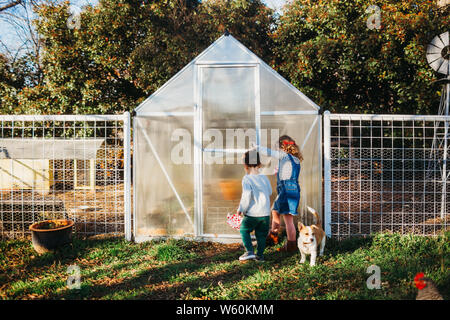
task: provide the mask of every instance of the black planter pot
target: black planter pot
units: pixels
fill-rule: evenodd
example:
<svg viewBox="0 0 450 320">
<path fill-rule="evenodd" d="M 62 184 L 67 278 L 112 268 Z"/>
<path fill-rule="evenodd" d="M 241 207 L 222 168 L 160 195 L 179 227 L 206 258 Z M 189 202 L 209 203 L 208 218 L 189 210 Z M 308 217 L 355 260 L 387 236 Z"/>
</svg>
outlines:
<svg viewBox="0 0 450 320">
<path fill-rule="evenodd" d="M 70 220 L 48 220 L 32 224 L 29 228 L 32 233 L 32 243 L 35 250 L 40 254 L 53 251 L 59 247 L 72 241 L 72 229 L 74 222 Z M 45 229 L 41 227 L 45 224 L 49 223 L 51 222 L 63 224 L 63 226 L 53 229 Z"/>
</svg>

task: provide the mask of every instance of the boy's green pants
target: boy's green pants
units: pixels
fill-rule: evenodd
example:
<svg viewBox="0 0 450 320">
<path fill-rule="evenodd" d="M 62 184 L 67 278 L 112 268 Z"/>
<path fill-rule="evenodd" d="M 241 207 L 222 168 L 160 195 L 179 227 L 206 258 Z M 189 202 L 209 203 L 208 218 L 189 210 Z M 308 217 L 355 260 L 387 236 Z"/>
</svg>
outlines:
<svg viewBox="0 0 450 320">
<path fill-rule="evenodd" d="M 270 225 L 270 216 L 258 217 L 244 216 L 243 220 L 240 227 L 240 232 L 243 242 L 244 246 L 248 252 L 252 253 L 254 252 L 250 234 L 253 231 L 255 231 L 255 235 L 257 242 L 257 255 L 262 258 L 265 247 L 266 242 L 266 238 L 268 234 Z"/>
</svg>

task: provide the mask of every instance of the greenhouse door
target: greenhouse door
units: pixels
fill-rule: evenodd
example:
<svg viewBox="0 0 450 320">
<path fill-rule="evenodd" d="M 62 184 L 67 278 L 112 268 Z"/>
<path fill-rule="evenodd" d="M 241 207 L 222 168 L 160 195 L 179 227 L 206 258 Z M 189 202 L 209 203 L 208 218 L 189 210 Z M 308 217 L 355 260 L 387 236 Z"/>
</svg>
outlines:
<svg viewBox="0 0 450 320">
<path fill-rule="evenodd" d="M 206 237 L 234 238 L 240 234 L 226 224 L 226 217 L 228 212 L 235 212 L 239 204 L 241 192 L 241 181 L 244 174 L 242 163 L 242 155 L 250 146 L 259 140 L 259 64 L 247 64 L 245 65 L 204 65 L 198 66 L 198 107 L 196 116 L 197 140 L 202 142 L 196 144 L 197 155 L 196 178 L 196 192 L 197 234 Z"/>
</svg>

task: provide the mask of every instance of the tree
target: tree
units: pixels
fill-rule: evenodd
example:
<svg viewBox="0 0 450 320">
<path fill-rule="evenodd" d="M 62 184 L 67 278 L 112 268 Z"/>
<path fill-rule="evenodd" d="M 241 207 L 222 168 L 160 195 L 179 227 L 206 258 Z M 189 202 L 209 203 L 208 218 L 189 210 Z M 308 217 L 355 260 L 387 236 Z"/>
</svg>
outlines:
<svg viewBox="0 0 450 320">
<path fill-rule="evenodd" d="M 380 9 L 381 21 L 380 29 L 368 28 L 367 21 L 375 11 L 365 13 L 370 4 L 361 0 L 348 1 L 342 0 L 315 1 L 311 0 L 294 0 L 292 4 L 286 7 L 278 29 L 274 35 L 276 46 L 275 58 L 278 70 L 294 84 L 324 108 L 334 112 L 432 114 L 437 112 L 438 97 L 437 92 L 441 89 L 431 83 L 437 76 L 427 64 L 425 54 L 427 45 L 434 36 L 448 30 L 450 22 L 448 11 L 439 11 L 435 2 L 423 0 L 409 1 L 384 0 L 375 2 Z"/>
<path fill-rule="evenodd" d="M 0 114 L 16 113 L 20 113 L 21 109 L 18 106 L 18 94 L 29 84 L 30 78 L 34 73 L 30 68 L 26 57 L 19 58 L 14 61 L 11 60 L 3 54 L 0 54 Z"/>
<path fill-rule="evenodd" d="M 43 40 L 43 53 L 41 58 L 44 78 L 41 84 L 21 91 L 18 97 L 23 113 L 118 113 L 133 109 L 144 99 L 164 83 L 227 29 L 235 36 L 262 56 L 269 59 L 271 53 L 269 32 L 273 22 L 271 10 L 258 0 L 212 1 L 202 2 L 198 0 L 162 0 L 156 1 L 114 0 L 100 0 L 97 6 L 86 6 L 78 19 L 80 24 L 74 28 L 68 28 L 68 18 L 75 18 L 68 13 L 69 3 L 48 3 L 39 7 L 36 28 Z"/>
<path fill-rule="evenodd" d="M 4 55 L 14 64 L 18 60 L 28 60 L 28 67 L 32 67 L 32 72 L 29 79 L 31 85 L 39 83 L 42 74 L 40 62 L 41 40 L 33 25 L 33 21 L 35 18 L 34 10 L 43 2 L 58 1 L 56 0 L 12 0 L 0 1 L 0 21 L 11 27 L 6 32 L 13 32 L 15 40 L 13 44 L 4 42 L 0 40 L 1 50 Z"/>
<path fill-rule="evenodd" d="M 25 1 L 19 0 L 10 0 L 6 1 L 0 1 L 0 12 L 2 12 L 7 11 L 7 10 L 15 7 L 23 3 Z"/>
<path fill-rule="evenodd" d="M 144 39 L 134 52 L 134 56 L 132 70 L 140 82 L 140 86 L 149 94 L 165 83 L 168 79 L 204 50 L 227 30 L 235 37 L 265 60 L 269 61 L 272 55 L 273 43 L 270 37 L 271 28 L 274 22 L 271 10 L 258 0 L 225 0 L 193 1 L 175 0 L 153 5 L 153 19 L 148 24 Z"/>
</svg>

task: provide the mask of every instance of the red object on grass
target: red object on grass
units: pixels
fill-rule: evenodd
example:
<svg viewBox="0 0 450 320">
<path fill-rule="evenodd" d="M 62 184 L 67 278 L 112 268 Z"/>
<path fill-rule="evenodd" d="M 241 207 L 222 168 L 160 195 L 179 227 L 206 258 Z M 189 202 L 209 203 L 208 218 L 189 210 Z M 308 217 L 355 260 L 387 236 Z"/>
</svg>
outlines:
<svg viewBox="0 0 450 320">
<path fill-rule="evenodd" d="M 421 290 L 426 287 L 426 282 L 422 280 L 424 277 L 424 273 L 422 272 L 418 273 L 417 273 L 414 279 L 415 286 L 420 290 Z"/>
</svg>

